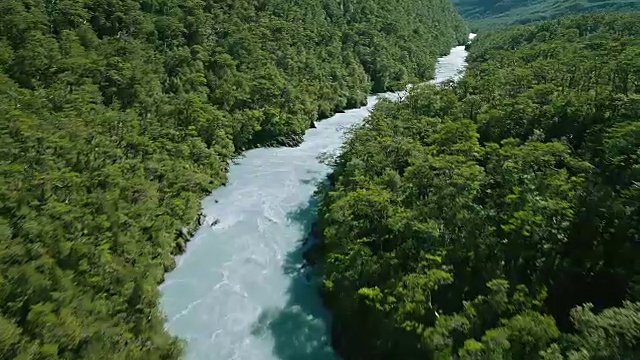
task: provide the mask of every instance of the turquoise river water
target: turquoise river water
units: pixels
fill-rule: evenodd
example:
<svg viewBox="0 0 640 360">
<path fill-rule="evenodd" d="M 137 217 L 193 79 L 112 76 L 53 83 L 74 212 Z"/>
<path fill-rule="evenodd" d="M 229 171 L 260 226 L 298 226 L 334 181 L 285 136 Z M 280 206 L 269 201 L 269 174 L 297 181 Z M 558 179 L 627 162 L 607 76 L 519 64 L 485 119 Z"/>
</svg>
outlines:
<svg viewBox="0 0 640 360">
<path fill-rule="evenodd" d="M 367 106 L 347 111 L 317 123 L 317 128 L 308 130 L 301 145 L 295 148 L 265 148 L 248 151 L 230 167 L 227 186 L 217 189 L 202 202 L 203 210 L 209 221 L 220 219 L 215 226 L 204 225 L 191 240 L 185 253 L 177 258 L 177 268 L 167 275 L 161 287 L 161 304 L 167 318 L 167 328 L 172 333 L 188 341 L 185 357 L 189 360 L 298 360 L 323 360 L 338 359 L 330 347 L 330 318 L 323 308 L 317 293 L 317 283 L 307 280 L 302 258 L 303 239 L 307 236 L 315 216 L 315 206 L 312 195 L 318 183 L 326 177 L 330 169 L 318 161 L 319 154 L 336 151 L 343 142 L 345 129 L 359 123 L 367 116 L 380 96 L 396 98 L 401 94 L 389 93 L 369 97 Z M 460 77 L 465 66 L 466 50 L 461 46 L 452 49 L 449 55 L 439 58 L 434 82 Z"/>
</svg>

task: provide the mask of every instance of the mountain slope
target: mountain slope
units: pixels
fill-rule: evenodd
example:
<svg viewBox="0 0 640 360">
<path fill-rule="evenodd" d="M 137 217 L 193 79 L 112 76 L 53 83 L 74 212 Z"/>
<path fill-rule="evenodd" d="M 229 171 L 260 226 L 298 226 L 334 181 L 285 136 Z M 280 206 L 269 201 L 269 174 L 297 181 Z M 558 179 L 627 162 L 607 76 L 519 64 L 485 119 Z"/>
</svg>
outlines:
<svg viewBox="0 0 640 360">
<path fill-rule="evenodd" d="M 201 197 L 224 182 L 228 161 L 242 150 L 261 145 L 296 144 L 312 121 L 364 102 L 368 92 L 395 88 L 431 76 L 437 55 L 466 38 L 463 21 L 447 0 L 431 1 L 429 6 L 418 0 L 387 1 L 377 0 L 58 0 L 4 0 L 0 2 L 0 359 L 177 359 L 181 352 L 181 343 L 164 332 L 164 321 L 158 306 L 157 284 L 174 264 L 173 255 L 183 250 L 190 233 L 198 223 Z"/>
<path fill-rule="evenodd" d="M 464 18 L 471 22 L 475 28 L 488 29 L 492 27 L 513 24 L 522 24 L 536 21 L 552 19 L 563 15 L 588 12 L 603 11 L 627 11 L 640 9 L 640 0 L 453 0 L 454 4 Z"/>
</svg>

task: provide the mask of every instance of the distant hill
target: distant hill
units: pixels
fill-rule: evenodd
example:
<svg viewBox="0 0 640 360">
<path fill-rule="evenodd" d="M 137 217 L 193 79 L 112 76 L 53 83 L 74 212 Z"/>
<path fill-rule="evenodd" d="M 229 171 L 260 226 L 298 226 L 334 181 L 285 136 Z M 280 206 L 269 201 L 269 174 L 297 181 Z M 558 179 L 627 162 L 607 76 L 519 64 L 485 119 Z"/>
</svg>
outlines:
<svg viewBox="0 0 640 360">
<path fill-rule="evenodd" d="M 567 14 L 600 11 L 623 11 L 640 9 L 640 0 L 452 0 L 454 4 L 462 15 L 466 19 L 477 29 L 496 27 L 513 24 L 521 24 L 550 19 Z"/>
</svg>

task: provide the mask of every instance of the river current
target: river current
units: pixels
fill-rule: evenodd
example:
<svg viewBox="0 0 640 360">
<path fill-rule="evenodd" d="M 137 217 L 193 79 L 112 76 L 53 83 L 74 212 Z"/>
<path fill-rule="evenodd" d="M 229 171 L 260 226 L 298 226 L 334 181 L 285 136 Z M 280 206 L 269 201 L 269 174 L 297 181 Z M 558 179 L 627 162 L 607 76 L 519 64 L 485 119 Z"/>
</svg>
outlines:
<svg viewBox="0 0 640 360">
<path fill-rule="evenodd" d="M 397 98 L 400 94 L 388 93 L 369 97 L 367 106 L 347 111 L 317 123 L 317 128 L 308 130 L 301 145 L 295 148 L 263 148 L 248 151 L 230 167 L 227 185 L 216 190 L 202 202 L 203 212 L 214 225 L 204 225 L 195 235 L 184 254 L 176 258 L 177 268 L 166 275 L 164 283 L 160 286 L 162 308 L 166 315 L 168 332 L 187 340 L 186 360 L 325 360 L 338 359 L 330 345 L 330 317 L 323 308 L 317 292 L 318 284 L 309 280 L 302 263 L 303 242 L 316 215 L 316 206 L 312 196 L 317 184 L 325 178 L 331 169 L 318 160 L 319 155 L 337 150 L 343 142 L 345 130 L 359 123 L 369 114 L 379 97 Z M 436 69 L 435 83 L 459 77 L 466 66 L 464 45 L 452 49 L 450 54 L 439 59 Z"/>
</svg>

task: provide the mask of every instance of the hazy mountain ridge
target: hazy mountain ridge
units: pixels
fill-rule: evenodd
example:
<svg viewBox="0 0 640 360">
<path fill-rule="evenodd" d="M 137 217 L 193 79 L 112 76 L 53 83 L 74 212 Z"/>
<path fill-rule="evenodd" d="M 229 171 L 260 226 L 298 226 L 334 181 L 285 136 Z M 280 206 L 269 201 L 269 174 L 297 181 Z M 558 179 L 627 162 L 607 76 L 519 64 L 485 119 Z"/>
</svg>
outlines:
<svg viewBox="0 0 640 360">
<path fill-rule="evenodd" d="M 463 17 L 469 21 L 477 28 L 485 28 L 515 24 L 523 24 L 536 21 L 547 20 L 570 14 L 600 11 L 627 11 L 640 9 L 640 0 L 451 0 Z"/>
</svg>

